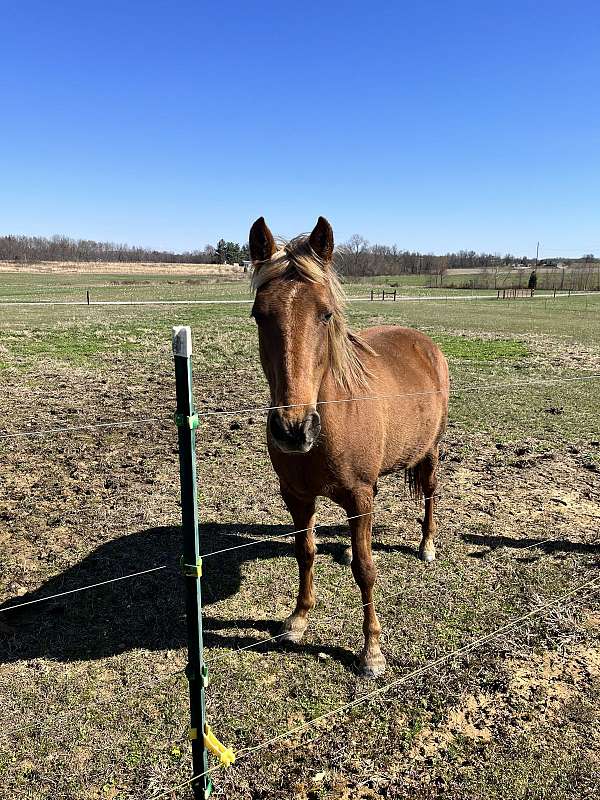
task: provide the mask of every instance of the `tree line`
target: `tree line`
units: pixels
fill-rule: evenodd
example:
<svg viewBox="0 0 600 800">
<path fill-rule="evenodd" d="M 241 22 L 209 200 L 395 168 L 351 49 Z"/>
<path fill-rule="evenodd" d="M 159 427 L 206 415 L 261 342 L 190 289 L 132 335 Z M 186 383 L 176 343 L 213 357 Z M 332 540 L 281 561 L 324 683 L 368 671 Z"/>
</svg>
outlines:
<svg viewBox="0 0 600 800">
<path fill-rule="evenodd" d="M 355 234 L 346 242 L 338 246 L 335 253 L 337 269 L 343 275 L 354 277 L 367 277 L 404 274 L 428 274 L 441 277 L 450 269 L 463 269 L 493 275 L 516 266 L 533 269 L 534 266 L 576 266 L 590 269 L 598 263 L 593 253 L 585 254 L 578 258 L 554 258 L 537 260 L 523 256 L 518 257 L 510 253 L 505 254 L 480 252 L 465 250 L 438 255 L 402 249 L 394 245 L 390 246 L 370 243 L 360 235 Z"/>
<path fill-rule="evenodd" d="M 360 235 L 354 235 L 346 242 L 336 248 L 337 269 L 343 274 L 354 277 L 405 274 L 427 274 L 442 275 L 449 269 L 471 269 L 481 272 L 492 271 L 512 265 L 517 261 L 522 264 L 528 264 L 527 256 L 518 259 L 512 254 L 501 255 L 488 253 L 479 253 L 472 250 L 465 250 L 439 255 L 401 249 L 394 245 L 390 246 L 370 243 Z"/>
<path fill-rule="evenodd" d="M 17 235 L 0 236 L 0 260 L 28 263 L 43 261 L 121 262 L 239 264 L 250 259 L 248 245 L 221 239 L 214 245 L 207 245 L 202 249 L 186 251 L 180 253 L 92 240 L 76 239 L 61 235 L 48 237 Z M 358 233 L 336 248 L 335 256 L 337 268 L 341 274 L 350 277 L 367 277 L 404 274 L 427 274 L 443 276 L 448 269 L 467 269 L 487 273 L 494 273 L 518 263 L 526 266 L 534 264 L 534 259 L 518 258 L 509 253 L 503 255 L 465 250 L 439 255 L 402 249 L 394 245 L 371 244 Z M 587 254 L 579 259 L 569 259 L 568 261 L 586 264 L 594 262 L 594 254 Z M 567 263 L 566 259 L 551 259 L 539 263 L 546 264 Z"/>
<path fill-rule="evenodd" d="M 28 263 L 44 261 L 89 262 L 125 262 L 229 264 L 238 263 L 249 258 L 248 245 L 229 242 L 222 239 L 214 246 L 208 245 L 203 248 L 179 253 L 110 242 L 100 242 L 92 240 L 76 239 L 60 235 L 49 237 L 17 235 L 0 236 L 0 260 Z"/>
</svg>

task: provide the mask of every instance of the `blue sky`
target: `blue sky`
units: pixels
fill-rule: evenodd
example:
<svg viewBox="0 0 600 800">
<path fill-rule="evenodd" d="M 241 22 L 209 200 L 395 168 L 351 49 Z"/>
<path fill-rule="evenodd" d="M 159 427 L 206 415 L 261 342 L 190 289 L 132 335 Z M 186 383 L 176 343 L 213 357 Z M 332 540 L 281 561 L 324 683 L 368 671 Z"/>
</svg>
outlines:
<svg viewBox="0 0 600 800">
<path fill-rule="evenodd" d="M 287 236 L 309 229 L 320 213 L 330 218 L 339 242 L 358 232 L 370 240 L 435 252 L 464 248 L 532 254 L 539 238 L 542 253 L 600 251 L 600 6 L 595 2 L 331 2 L 136 2 L 35 2 L 3 0 L 0 64 L 0 232 L 57 233 L 176 249 L 194 248 L 222 237 L 243 241 L 254 218 L 264 214 L 275 233 Z"/>
</svg>

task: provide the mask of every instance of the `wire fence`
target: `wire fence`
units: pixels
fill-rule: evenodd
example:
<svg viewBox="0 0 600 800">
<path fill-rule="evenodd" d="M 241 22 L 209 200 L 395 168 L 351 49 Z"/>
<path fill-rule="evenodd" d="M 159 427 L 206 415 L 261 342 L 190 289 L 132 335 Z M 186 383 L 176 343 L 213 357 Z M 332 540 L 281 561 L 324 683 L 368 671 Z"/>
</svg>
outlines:
<svg viewBox="0 0 600 800">
<path fill-rule="evenodd" d="M 239 750 L 236 754 L 236 762 L 251 756 L 282 740 L 294 737 L 329 718 L 386 694 L 393 688 L 430 671 L 445 663 L 480 647 L 504 633 L 545 612 L 555 608 L 566 600 L 587 590 L 581 599 L 585 599 L 600 588 L 600 575 L 572 589 L 558 597 L 528 612 L 498 628 L 438 658 L 433 660 L 390 682 L 347 703 L 339 705 L 320 715 L 263 741 L 257 745 Z M 158 678 L 143 682 L 119 694 L 131 696 L 147 689 L 155 689 L 169 680 L 185 674 L 185 666 Z M 153 795 L 153 800 L 171 796 L 175 792 L 190 786 L 204 775 L 213 773 L 222 769 L 220 764 L 172 787 L 158 795 Z M 287 636 L 287 631 L 235 649 L 233 653 L 238 654 L 261 647 Z M 0 735 L 7 736 L 20 733 L 32 727 L 40 728 L 40 718 L 25 724 L 1 729 Z M 89 702 L 83 707 L 87 713 L 112 703 L 112 698 Z M 337 614 L 327 616 L 316 621 L 316 625 L 322 625 L 335 621 L 344 621 L 344 618 Z M 212 666 L 228 657 L 228 652 L 205 660 L 207 664 Z M 62 716 L 70 715 L 73 709 L 66 709 L 52 716 L 53 723 Z M 154 570 L 147 570 L 142 572 L 125 576 L 117 580 L 143 575 Z M 532 544 L 522 549 L 528 549 L 554 540 L 550 539 Z M 93 588 L 112 582 L 108 581 L 84 588 Z M 358 606 L 363 609 L 375 601 Z"/>
<path fill-rule="evenodd" d="M 312 530 L 316 531 L 334 525 L 341 525 L 356 519 L 375 516 L 379 511 L 374 509 L 368 512 L 347 516 L 338 521 L 330 520 L 307 527 L 286 532 L 274 536 L 262 537 L 238 544 L 206 552 L 200 555 L 203 560 L 227 553 L 265 544 L 271 542 L 281 541 Z M 134 578 L 141 577 L 174 567 L 176 565 L 162 564 L 150 568 L 56 593 L 41 598 L 5 606 L 0 608 L 0 613 L 15 612 L 22 608 L 76 594 Z M 544 546 L 561 540 L 561 536 L 537 540 L 518 549 L 526 550 Z M 415 504 L 419 501 L 438 499 L 444 495 L 437 493 L 421 498 L 408 497 L 404 498 L 396 498 L 396 502 L 402 502 Z M 220 535 L 236 537 L 240 534 L 225 534 Z"/>
<path fill-rule="evenodd" d="M 8 612 L 29 606 L 71 595 L 134 578 L 157 572 L 168 568 L 168 565 L 161 565 L 148 569 L 109 579 L 99 582 L 53 594 L 48 596 L 0 608 L 0 613 Z"/>
<path fill-rule="evenodd" d="M 63 300 L 57 299 L 35 300 L 16 299 L 12 300 L 0 299 L 0 307 L 49 307 L 53 306 L 64 307 L 92 307 L 169 306 L 215 306 L 250 305 L 254 303 L 254 298 L 243 297 L 226 299 L 174 299 L 164 298 L 128 300 Z M 468 286 L 455 289 L 456 294 L 442 294 L 432 295 L 428 294 L 396 295 L 395 302 L 420 302 L 487 301 L 497 300 L 497 288 L 480 286 L 469 294 L 459 294 L 458 292 L 469 290 Z M 543 288 L 533 295 L 522 299 L 532 301 L 543 299 L 558 299 L 566 297 L 597 295 L 599 289 L 561 289 Z M 345 297 L 346 302 L 352 303 L 361 302 L 372 302 L 373 298 L 367 295 Z M 426 290 L 436 287 L 421 287 Z M 483 292 L 476 295 L 474 291 Z M 461 277 L 468 279 L 467 275 Z"/>
<path fill-rule="evenodd" d="M 252 406 L 228 410 L 219 409 L 215 410 L 197 411 L 198 419 L 216 416 L 243 415 L 250 413 L 263 413 L 275 410 L 284 410 L 293 408 L 321 406 L 378 400 L 390 400 L 428 396 L 444 393 L 445 389 L 433 389 L 422 391 L 369 395 L 293 404 L 261 406 Z M 75 426 L 68 426 L 30 431 L 19 431 L 0 434 L 0 439 L 26 438 L 59 433 L 61 434 L 115 428 L 122 428 L 171 422 L 173 417 L 163 417 L 139 418 L 134 420 L 93 423 Z M 514 381 L 505 383 L 479 384 L 451 387 L 450 395 L 463 393 L 505 390 L 510 391 L 526 388 L 543 389 L 550 386 L 599 380 L 600 374 L 596 373 L 590 375 L 558 378 L 548 380 L 526 381 Z"/>
<path fill-rule="evenodd" d="M 0 608 L 0 613 L 15 611 L 24 607 L 43 602 L 57 599 L 122 581 L 168 569 L 169 564 L 163 564 L 142 571 L 136 572 L 57 593 L 41 598 Z M 271 537 L 265 537 L 204 553 L 200 556 L 204 560 L 225 553 L 284 539 L 309 531 L 312 528 L 304 528 L 287 532 Z M 341 522 L 351 521 L 351 520 L 374 515 L 377 511 L 373 510 L 365 513 L 345 517 Z M 313 530 L 332 524 L 328 522 L 312 526 Z M 412 502 L 411 498 L 405 498 L 404 502 Z"/>
</svg>

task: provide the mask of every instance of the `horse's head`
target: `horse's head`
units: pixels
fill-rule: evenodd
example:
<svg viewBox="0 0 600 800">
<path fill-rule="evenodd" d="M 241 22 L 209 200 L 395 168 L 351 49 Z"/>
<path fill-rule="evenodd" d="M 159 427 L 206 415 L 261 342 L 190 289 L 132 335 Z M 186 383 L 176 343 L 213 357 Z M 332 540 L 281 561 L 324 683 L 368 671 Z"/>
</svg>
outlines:
<svg viewBox="0 0 600 800">
<path fill-rule="evenodd" d="M 332 330 L 339 318 L 343 320 L 336 290 L 337 282 L 332 283 L 331 262 L 334 248 L 333 231 L 328 221 L 321 216 L 310 236 L 298 238 L 279 249 L 262 216 L 252 226 L 249 239 L 251 257 L 254 265 L 253 285 L 257 293 L 251 314 L 257 322 L 261 363 L 270 386 L 272 404 L 284 407 L 270 412 L 269 429 L 271 440 L 276 447 L 287 453 L 304 453 L 310 450 L 318 438 L 321 428 L 320 416 L 316 409 L 318 394 L 330 356 Z"/>
</svg>

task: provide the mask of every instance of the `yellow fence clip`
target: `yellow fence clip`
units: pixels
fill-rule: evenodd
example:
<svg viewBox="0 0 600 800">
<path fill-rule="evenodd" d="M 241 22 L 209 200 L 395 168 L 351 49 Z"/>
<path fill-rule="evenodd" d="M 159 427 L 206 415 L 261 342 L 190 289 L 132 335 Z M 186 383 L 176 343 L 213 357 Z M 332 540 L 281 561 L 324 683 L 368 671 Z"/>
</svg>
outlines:
<svg viewBox="0 0 600 800">
<path fill-rule="evenodd" d="M 205 723 L 204 734 L 204 747 L 219 758 L 222 765 L 227 768 L 235 762 L 235 754 L 233 750 L 220 743 L 213 733 L 209 725 Z"/>
<path fill-rule="evenodd" d="M 195 728 L 190 728 L 188 731 L 188 739 L 191 741 L 197 740 L 198 736 L 197 728 L 193 727 Z"/>
<path fill-rule="evenodd" d="M 186 564 L 183 555 L 180 562 L 182 571 L 184 576 L 189 577 L 193 577 L 200 578 L 202 575 L 202 559 L 199 557 L 197 560 L 196 565 L 192 564 Z"/>
</svg>

